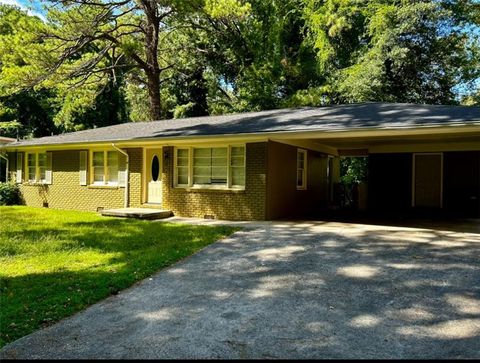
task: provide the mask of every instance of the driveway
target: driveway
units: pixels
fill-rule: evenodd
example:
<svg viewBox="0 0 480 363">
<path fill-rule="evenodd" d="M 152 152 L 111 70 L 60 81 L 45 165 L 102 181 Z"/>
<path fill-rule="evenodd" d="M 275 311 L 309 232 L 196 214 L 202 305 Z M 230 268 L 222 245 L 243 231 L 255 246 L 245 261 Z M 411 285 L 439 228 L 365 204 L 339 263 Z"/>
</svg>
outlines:
<svg viewBox="0 0 480 363">
<path fill-rule="evenodd" d="M 420 229 L 326 222 L 256 224 L 206 248 L 197 254 L 53 326 L 25 337 L 5 347 L 0 353 L 1 358 L 303 358 L 480 358 L 480 234 L 438 229 Z"/>
</svg>

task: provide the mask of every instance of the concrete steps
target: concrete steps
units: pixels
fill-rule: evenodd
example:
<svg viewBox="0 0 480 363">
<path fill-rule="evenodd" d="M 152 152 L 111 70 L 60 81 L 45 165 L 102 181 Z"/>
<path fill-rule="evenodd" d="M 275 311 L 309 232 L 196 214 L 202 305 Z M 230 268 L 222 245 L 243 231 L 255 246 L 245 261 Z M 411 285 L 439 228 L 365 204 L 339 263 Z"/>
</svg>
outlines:
<svg viewBox="0 0 480 363">
<path fill-rule="evenodd" d="M 141 205 L 140 208 L 154 209 L 159 210 L 163 210 L 161 204 L 147 203 L 145 203 Z"/>
<path fill-rule="evenodd" d="M 145 208 L 130 208 L 108 209 L 104 210 L 100 212 L 102 216 L 108 216 L 129 218 L 144 219 L 153 220 L 158 219 L 162 219 L 167 218 L 173 216 L 172 211 L 159 209 Z"/>
</svg>

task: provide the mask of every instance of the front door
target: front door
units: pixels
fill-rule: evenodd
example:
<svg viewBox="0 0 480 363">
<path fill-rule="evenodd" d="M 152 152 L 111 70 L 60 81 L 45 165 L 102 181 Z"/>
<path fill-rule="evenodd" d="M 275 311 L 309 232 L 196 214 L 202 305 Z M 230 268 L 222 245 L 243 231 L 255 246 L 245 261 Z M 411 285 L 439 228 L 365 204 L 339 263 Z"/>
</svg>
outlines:
<svg viewBox="0 0 480 363">
<path fill-rule="evenodd" d="M 439 153 L 426 153 L 424 154 L 414 154 L 414 202 L 414 207 L 437 208 L 442 208 L 442 173 L 443 155 Z"/>
<path fill-rule="evenodd" d="M 147 203 L 162 204 L 162 175 L 161 171 L 162 149 L 148 149 L 146 153 L 147 171 Z"/>
</svg>

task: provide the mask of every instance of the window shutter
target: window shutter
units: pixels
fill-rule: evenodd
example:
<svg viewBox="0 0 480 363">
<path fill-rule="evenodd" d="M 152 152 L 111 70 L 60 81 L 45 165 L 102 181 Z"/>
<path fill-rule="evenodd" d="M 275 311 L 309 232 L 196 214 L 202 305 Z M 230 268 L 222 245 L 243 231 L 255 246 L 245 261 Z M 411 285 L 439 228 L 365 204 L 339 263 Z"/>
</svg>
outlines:
<svg viewBox="0 0 480 363">
<path fill-rule="evenodd" d="M 46 171 L 45 174 L 46 184 L 52 184 L 52 152 L 48 152 L 46 153 L 47 157 Z"/>
<path fill-rule="evenodd" d="M 118 162 L 118 182 L 119 186 L 126 186 L 127 173 L 126 170 L 126 158 L 124 154 L 119 153 Z"/>
<path fill-rule="evenodd" d="M 79 181 L 80 185 L 84 186 L 87 185 L 87 151 L 80 151 L 79 158 Z"/>
<path fill-rule="evenodd" d="M 17 153 L 16 168 L 16 182 L 18 183 L 22 183 L 23 179 L 23 153 Z"/>
</svg>

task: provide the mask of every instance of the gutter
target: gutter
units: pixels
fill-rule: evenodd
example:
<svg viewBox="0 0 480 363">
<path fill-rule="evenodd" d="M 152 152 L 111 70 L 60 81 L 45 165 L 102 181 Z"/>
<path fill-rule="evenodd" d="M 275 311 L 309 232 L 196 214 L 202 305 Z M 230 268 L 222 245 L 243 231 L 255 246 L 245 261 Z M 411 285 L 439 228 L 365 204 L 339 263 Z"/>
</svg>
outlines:
<svg viewBox="0 0 480 363">
<path fill-rule="evenodd" d="M 4 159 L 5 161 L 6 159 L 6 175 L 5 173 L 6 182 L 10 181 L 9 180 L 9 174 L 8 176 L 9 168 L 9 161 L 8 157 L 7 157 L 3 154 L 0 153 L 0 158 Z"/>
<path fill-rule="evenodd" d="M 129 157 L 128 153 L 123 150 L 119 148 L 113 143 L 112 142 L 112 147 L 116 150 L 126 156 L 126 168 L 125 185 L 124 204 L 124 208 L 128 208 L 129 206 Z"/>
</svg>

